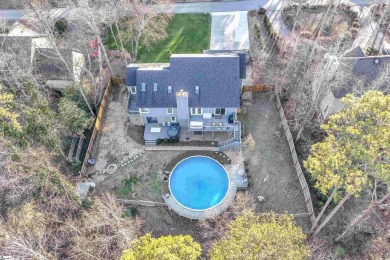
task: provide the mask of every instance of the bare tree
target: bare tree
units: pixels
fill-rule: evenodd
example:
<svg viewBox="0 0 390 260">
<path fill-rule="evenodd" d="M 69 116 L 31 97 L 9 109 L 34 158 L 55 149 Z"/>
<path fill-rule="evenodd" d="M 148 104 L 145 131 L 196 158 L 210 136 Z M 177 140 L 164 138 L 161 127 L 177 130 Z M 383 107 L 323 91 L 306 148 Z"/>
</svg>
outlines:
<svg viewBox="0 0 390 260">
<path fill-rule="evenodd" d="M 164 4 L 165 8 L 169 11 L 171 0 L 136 0 L 134 1 L 129 1 L 130 8 L 132 11 L 131 17 L 127 17 L 120 27 L 122 31 L 122 35 L 125 43 L 129 42 L 131 45 L 131 52 L 133 61 L 136 61 L 139 47 L 141 42 L 149 49 L 154 43 L 167 37 L 166 29 L 172 16 L 168 11 L 163 14 L 157 12 L 154 5 Z"/>
<path fill-rule="evenodd" d="M 55 21 L 53 17 L 52 7 L 50 3 L 44 0 L 35 0 L 26 5 L 26 10 L 29 15 L 28 18 L 37 28 L 38 31 L 45 35 L 48 42 L 48 47 L 50 47 L 55 55 L 57 59 L 61 61 L 70 77 L 74 79 L 74 72 L 71 68 L 62 54 L 60 50 L 57 39 L 57 34 L 55 31 Z M 77 85 L 80 92 L 86 104 L 89 109 L 92 116 L 95 116 L 93 110 L 80 86 Z"/>
</svg>

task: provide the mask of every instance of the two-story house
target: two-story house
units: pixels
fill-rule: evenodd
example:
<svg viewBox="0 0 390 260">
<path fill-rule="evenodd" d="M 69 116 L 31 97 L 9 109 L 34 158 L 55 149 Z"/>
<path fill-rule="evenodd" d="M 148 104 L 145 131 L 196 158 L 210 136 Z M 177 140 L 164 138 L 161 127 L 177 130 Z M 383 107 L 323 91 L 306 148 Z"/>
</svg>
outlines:
<svg viewBox="0 0 390 260">
<path fill-rule="evenodd" d="M 232 52 L 219 54 L 175 54 L 171 56 L 169 64 L 131 64 L 127 66 L 125 83 L 129 90 L 128 109 L 130 121 L 133 125 L 145 125 L 144 135 L 145 143 L 153 145 L 159 139 L 170 137 L 169 130 L 173 124 L 193 133 L 214 132 L 234 132 L 235 139 L 240 139 L 240 125 L 237 121 L 237 111 L 240 106 L 240 97 L 243 83 L 246 73 L 245 52 Z"/>
</svg>

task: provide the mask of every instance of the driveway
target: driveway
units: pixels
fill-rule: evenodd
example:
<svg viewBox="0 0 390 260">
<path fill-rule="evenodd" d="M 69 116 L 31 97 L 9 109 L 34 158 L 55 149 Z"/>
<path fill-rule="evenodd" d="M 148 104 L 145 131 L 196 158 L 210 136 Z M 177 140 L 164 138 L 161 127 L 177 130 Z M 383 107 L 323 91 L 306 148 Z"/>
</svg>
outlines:
<svg viewBox="0 0 390 260">
<path fill-rule="evenodd" d="M 240 11 L 238 12 L 223 12 L 211 13 L 212 18 L 210 48 L 212 50 L 240 50 L 249 49 L 249 37 L 248 30 L 247 11 Z"/>
</svg>

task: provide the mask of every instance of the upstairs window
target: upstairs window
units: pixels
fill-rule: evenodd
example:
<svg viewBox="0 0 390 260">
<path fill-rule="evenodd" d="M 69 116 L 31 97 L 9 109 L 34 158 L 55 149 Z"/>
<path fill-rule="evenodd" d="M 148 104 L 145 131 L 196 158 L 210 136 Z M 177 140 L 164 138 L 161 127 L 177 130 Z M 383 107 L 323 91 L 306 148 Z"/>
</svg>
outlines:
<svg viewBox="0 0 390 260">
<path fill-rule="evenodd" d="M 142 113 L 149 113 L 149 109 L 147 108 L 141 108 L 140 111 Z"/>
<path fill-rule="evenodd" d="M 201 115 L 202 113 L 202 108 L 191 108 L 191 114 L 194 115 Z"/>
<path fill-rule="evenodd" d="M 167 108 L 167 114 L 173 114 L 173 108 Z"/>
<path fill-rule="evenodd" d="M 225 108 L 215 108 L 215 115 L 225 115 Z"/>
</svg>

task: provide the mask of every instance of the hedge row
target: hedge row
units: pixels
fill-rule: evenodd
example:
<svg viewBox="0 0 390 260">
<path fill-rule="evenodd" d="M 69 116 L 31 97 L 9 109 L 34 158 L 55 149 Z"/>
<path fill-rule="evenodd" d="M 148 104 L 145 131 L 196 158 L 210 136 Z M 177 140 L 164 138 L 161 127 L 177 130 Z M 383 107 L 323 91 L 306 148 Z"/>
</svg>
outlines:
<svg viewBox="0 0 390 260">
<path fill-rule="evenodd" d="M 276 47 L 277 52 L 279 52 L 280 48 L 279 49 L 280 39 L 281 38 L 279 35 L 273 28 L 271 23 L 267 15 L 264 15 L 264 17 L 263 22 L 268 34 L 271 38 L 273 41 L 275 49 Z"/>
<path fill-rule="evenodd" d="M 263 41 L 261 35 L 261 31 L 259 26 L 256 22 L 255 26 L 256 34 L 260 48 L 261 50 L 263 47 Z"/>
</svg>

